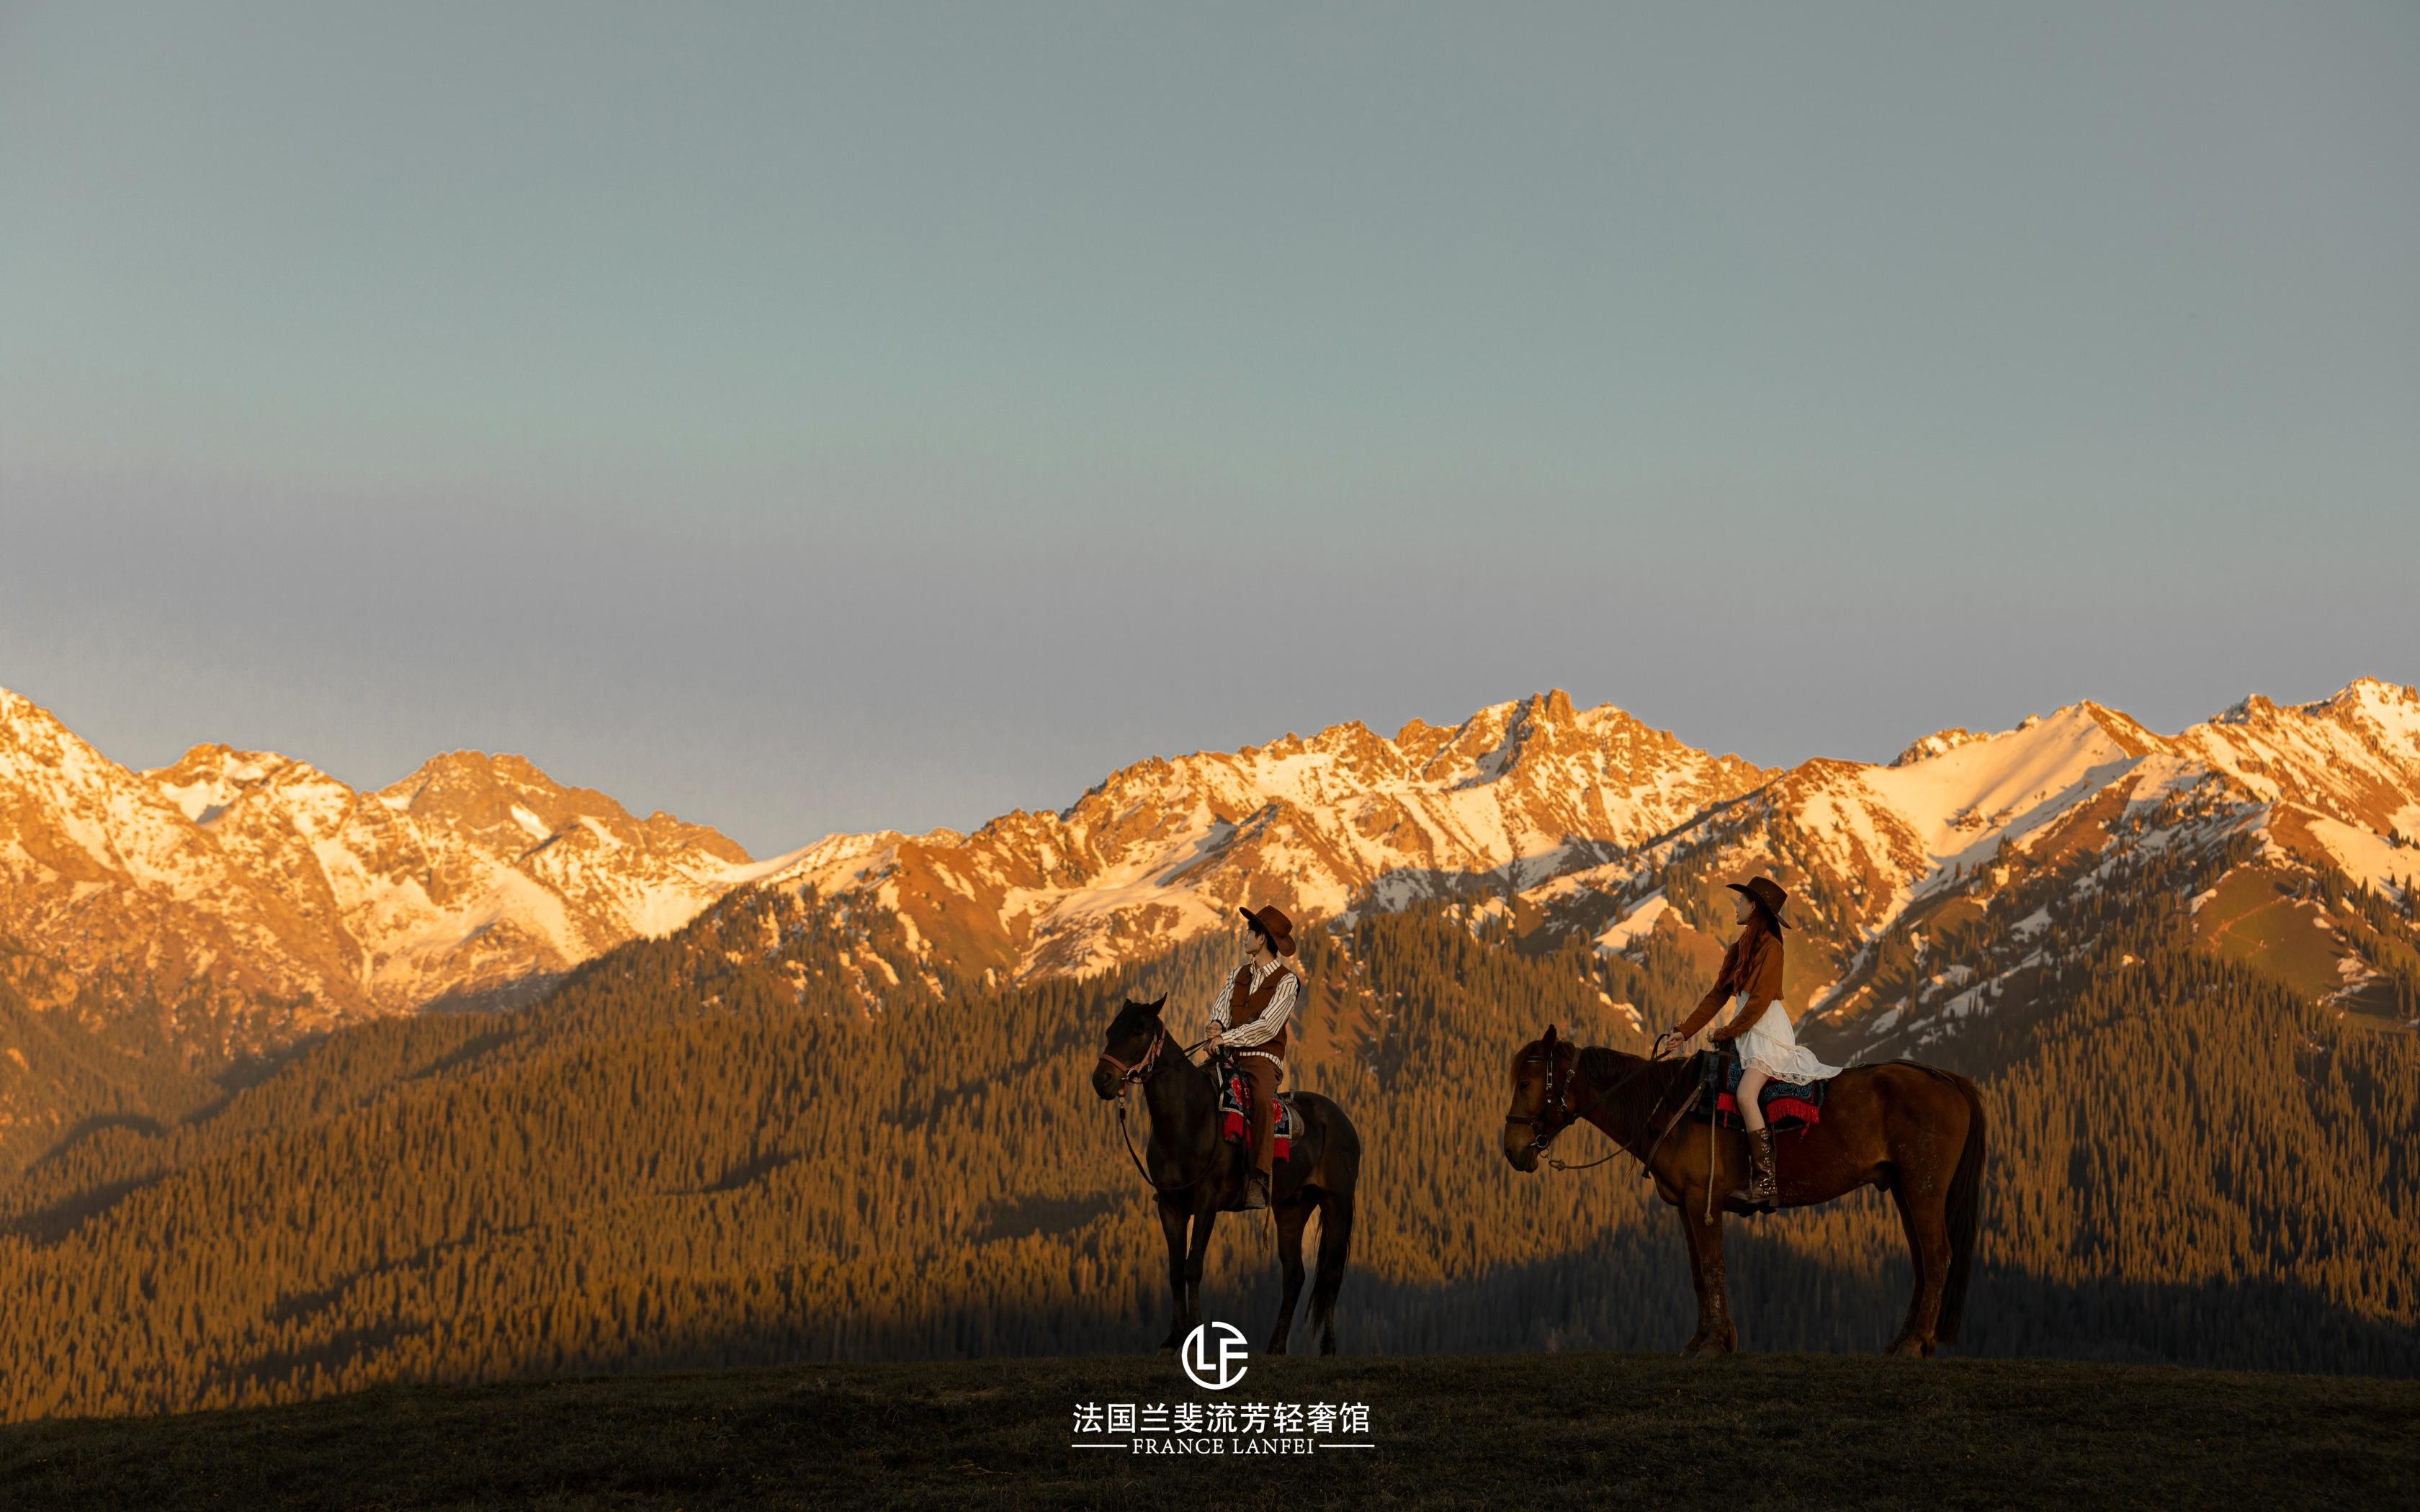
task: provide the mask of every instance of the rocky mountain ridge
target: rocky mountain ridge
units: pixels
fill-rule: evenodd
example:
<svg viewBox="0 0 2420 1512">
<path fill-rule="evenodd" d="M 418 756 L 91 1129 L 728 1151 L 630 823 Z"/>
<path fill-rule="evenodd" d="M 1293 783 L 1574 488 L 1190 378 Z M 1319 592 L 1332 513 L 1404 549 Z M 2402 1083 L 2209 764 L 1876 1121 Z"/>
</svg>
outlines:
<svg viewBox="0 0 2420 1512">
<path fill-rule="evenodd" d="M 1110 775 L 1063 810 L 1004 814 L 972 832 L 843 834 L 762 863 L 719 834 L 660 813 L 638 820 L 602 794 L 560 786 L 521 758 L 457 751 L 370 793 L 287 757 L 207 745 L 153 773 L 116 766 L 26 700 L 0 692 L 0 929 L 88 981 L 102 973 L 170 1003 L 204 985 L 277 1005 L 257 1038 L 289 1038 L 344 1019 L 443 1004 L 520 1002 L 621 940 L 671 932 L 736 887 L 788 888 L 882 948 L 848 957 L 871 1010 L 906 972 L 991 984 L 1113 969 L 1227 929 L 1238 904 L 1276 902 L 1311 928 L 1439 899 L 1511 924 L 1527 949 L 1580 948 L 1708 970 L 1729 925 L 1719 883 L 1748 870 L 1774 870 L 1798 896 L 1791 989 L 1817 1037 L 1867 1055 L 1917 1048 L 2006 1000 L 2089 944 L 2096 898 L 2140 887 L 2147 868 L 2200 879 L 2187 906 L 2210 949 L 2268 966 L 2308 995 L 2393 1019 L 2420 974 L 2407 922 L 2420 865 L 2420 692 L 2365 678 L 2327 700 L 2288 706 L 2257 696 L 2171 737 L 2089 701 L 1993 733 L 1950 729 L 1915 742 L 1888 766 L 1821 758 L 1776 770 L 1699 750 L 1611 705 L 1582 711 L 1559 690 L 1489 707 L 1450 727 L 1415 720 L 1388 738 L 1353 722 L 1237 750 L 1143 760 Z"/>
<path fill-rule="evenodd" d="M 110 761 L 30 701 L 0 689 L 0 931 L 86 979 L 106 974 L 166 1004 L 223 990 L 284 1006 L 264 1033 L 277 1040 L 351 1019 L 445 1003 L 524 1001 L 572 966 L 633 935 L 668 933 L 724 892 L 769 869 L 717 832 L 659 813 L 640 820 L 603 794 L 557 784 L 523 758 L 458 751 L 433 758 L 399 783 L 362 792 L 298 759 L 217 745 L 196 746 L 172 766 L 140 773 Z"/>
<path fill-rule="evenodd" d="M 1606 861 L 1762 786 L 1774 774 L 1736 757 L 1705 753 L 1611 705 L 1580 712 L 1560 690 L 1485 708 L 1451 728 L 1413 720 L 1390 739 L 1354 722 L 1234 751 L 1144 761 L 1115 773 L 1062 812 L 1007 814 L 972 833 L 838 835 L 809 848 L 768 885 L 806 887 L 893 914 L 920 948 L 999 980 L 1096 970 L 1157 954 L 1232 921 L 1236 906 L 1275 903 L 1300 921 L 1333 920 L 1434 898 L 1522 885 Z"/>
<path fill-rule="evenodd" d="M 2257 696 L 2172 736 L 2088 700 L 1993 733 L 1952 729 L 1916 742 L 1887 766 L 1821 758 L 1774 771 L 1697 750 L 1612 707 L 1580 712 L 1559 692 L 1488 708 L 1450 730 L 1416 723 L 1390 741 L 1353 724 L 1237 752 L 1147 762 L 1116 774 L 1060 814 L 1010 814 L 973 833 L 840 835 L 811 848 L 767 884 L 799 888 L 837 914 L 895 932 L 897 949 L 868 952 L 870 1004 L 905 970 L 977 970 L 989 981 L 1110 969 L 1230 926 L 1237 903 L 1275 901 L 1306 923 L 1337 923 L 1433 899 L 1454 900 L 1469 918 L 1507 922 L 1528 950 L 1590 948 L 1643 964 L 1659 951 L 1666 979 L 1708 979 L 1730 929 L 1724 880 L 1770 870 L 1798 896 L 1789 993 L 1810 1041 L 1858 1059 L 1922 1051 L 1992 1015 L 2041 1012 L 2105 929 L 2149 906 L 2184 911 L 2204 948 L 2266 970 L 2307 997 L 2387 1027 L 2420 1021 L 2420 691 L 2365 678 L 2328 699 L 2288 706 Z"/>
<path fill-rule="evenodd" d="M 2144 906 L 2159 887 L 2194 888 L 2172 899 L 2207 949 L 2260 966 L 2312 998 L 2397 1024 L 2420 1015 L 2420 691 L 2366 679 L 2325 700 L 2288 707 L 2256 697 L 2171 737 L 2157 734 L 2123 714 L 2087 701 L 2002 733 L 1919 742 L 1888 767 L 1818 760 L 1790 769 L 1745 801 L 1604 866 L 1567 873 L 1530 894 L 1549 933 L 1586 933 L 1605 949 L 1639 953 L 1660 930 L 1707 956 L 1730 931 L 1720 882 L 1758 869 L 1779 873 L 1799 895 L 1790 995 L 1811 1014 L 1811 1037 L 1859 1058 L 1917 1051 L 2005 1005 L 2025 1010 L 2064 963 L 2082 958 L 2115 908 Z"/>
</svg>

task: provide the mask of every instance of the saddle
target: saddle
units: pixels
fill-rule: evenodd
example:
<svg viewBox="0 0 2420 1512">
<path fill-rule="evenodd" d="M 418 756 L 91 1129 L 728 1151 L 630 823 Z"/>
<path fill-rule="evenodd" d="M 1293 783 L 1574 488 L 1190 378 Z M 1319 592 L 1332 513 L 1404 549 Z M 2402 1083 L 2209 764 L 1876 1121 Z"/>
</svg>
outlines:
<svg viewBox="0 0 2420 1512">
<path fill-rule="evenodd" d="M 1735 1051 L 1727 1046 L 1699 1052 L 1698 1072 L 1702 1091 L 1692 1110 L 1693 1119 L 1713 1119 L 1719 1129 L 1743 1129 L 1735 1094 L 1745 1070 Z M 1828 1086 L 1828 1078 L 1807 1083 L 1790 1083 L 1769 1079 L 1758 1099 L 1768 1127 L 1776 1133 L 1809 1128 L 1819 1123 Z"/>
<path fill-rule="evenodd" d="M 1222 1139 L 1231 1143 L 1247 1143 L 1249 1135 L 1249 1087 L 1233 1056 L 1221 1056 L 1218 1060 L 1219 1091 L 1218 1105 Z M 1276 1106 L 1273 1126 L 1273 1162 L 1282 1163 L 1289 1159 L 1291 1140 L 1300 1130 L 1300 1119 L 1290 1093 L 1278 1093 L 1274 1099 Z"/>
</svg>

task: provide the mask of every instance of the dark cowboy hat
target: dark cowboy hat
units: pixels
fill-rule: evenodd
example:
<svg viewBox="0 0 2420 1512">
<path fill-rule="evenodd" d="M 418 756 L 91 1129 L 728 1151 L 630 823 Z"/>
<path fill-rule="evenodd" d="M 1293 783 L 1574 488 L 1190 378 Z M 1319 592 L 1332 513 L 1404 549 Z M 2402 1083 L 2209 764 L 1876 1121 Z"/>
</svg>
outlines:
<svg viewBox="0 0 2420 1512">
<path fill-rule="evenodd" d="M 1759 876 L 1746 883 L 1733 883 L 1725 885 L 1731 890 L 1741 893 L 1764 909 L 1777 928 L 1790 928 L 1782 919 L 1782 911 L 1789 899 L 1788 893 L 1769 877 Z"/>
<path fill-rule="evenodd" d="M 1274 905 L 1265 905 L 1258 910 L 1238 908 L 1242 918 L 1267 938 L 1272 948 L 1280 955 L 1293 956 L 1295 952 L 1290 918 Z"/>
</svg>

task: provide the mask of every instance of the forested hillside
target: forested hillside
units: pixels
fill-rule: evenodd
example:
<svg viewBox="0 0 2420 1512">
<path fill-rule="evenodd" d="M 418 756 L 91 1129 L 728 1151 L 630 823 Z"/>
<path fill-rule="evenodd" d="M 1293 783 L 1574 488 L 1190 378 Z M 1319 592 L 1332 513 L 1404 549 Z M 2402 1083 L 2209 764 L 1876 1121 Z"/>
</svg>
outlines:
<svg viewBox="0 0 2420 1512">
<path fill-rule="evenodd" d="M 380 1381 L 787 1360 L 1146 1349 L 1165 1319 L 1156 1224 L 1086 1075 L 1121 991 L 1171 992 L 1190 1025 L 1222 964 L 1207 944 L 1119 976 L 1000 992 L 923 989 L 883 914 L 866 934 L 795 892 L 739 893 L 676 935 L 612 951 L 533 1010 L 424 1016 L 347 1028 L 181 1121 L 103 1120 L 0 1192 L 0 1390 L 11 1418 L 299 1398 Z M 2420 1041 L 2356 1028 L 2187 942 L 2189 872 L 2102 925 L 2098 951 L 2063 968 L 2067 1010 L 1962 1042 L 2001 1058 L 1988 1083 L 1996 1144 L 1970 1350 L 2408 1374 L 2420 1366 L 2413 1258 L 2420 1256 Z M 1668 1024 L 1704 978 L 1693 960 L 1523 952 L 1498 925 L 1437 908 L 1374 918 L 1305 949 L 1313 990 L 1296 1072 L 1349 1108 L 1370 1151 L 1342 1330 L 1349 1351 L 1677 1346 L 1691 1319 L 1679 1235 L 1627 1165 L 1523 1179 L 1497 1153 L 1508 1054 L 1551 1022 L 1585 1040 L 1637 1044 L 1632 1017 Z M 1902 1241 L 1879 1197 L 1733 1226 L 1732 1287 L 1750 1349 L 1878 1348 L 1904 1305 Z M 1264 1222 L 1229 1220 L 1214 1252 L 1211 1311 L 1264 1332 L 1274 1297 Z M 899 983 L 870 1011 L 862 987 Z"/>
<path fill-rule="evenodd" d="M 154 1129 L 204 1108 L 260 1067 L 227 1055 L 226 1045 L 255 1042 L 274 1008 L 237 989 L 204 980 L 190 981 L 164 1002 L 153 988 L 104 968 L 84 973 L 0 932 L 0 1189 L 39 1156 L 109 1123 Z"/>
</svg>

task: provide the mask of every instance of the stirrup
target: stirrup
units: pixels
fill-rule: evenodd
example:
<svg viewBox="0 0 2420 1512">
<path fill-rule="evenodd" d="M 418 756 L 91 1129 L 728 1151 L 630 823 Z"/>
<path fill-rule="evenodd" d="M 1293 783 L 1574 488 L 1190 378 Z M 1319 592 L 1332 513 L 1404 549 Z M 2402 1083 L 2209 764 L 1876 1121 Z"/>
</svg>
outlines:
<svg viewBox="0 0 2420 1512">
<path fill-rule="evenodd" d="M 1239 1196 L 1234 1211 L 1240 1211 L 1264 1210 L 1270 1206 L 1266 1186 L 1259 1178 L 1256 1168 L 1244 1173 Z"/>
</svg>

